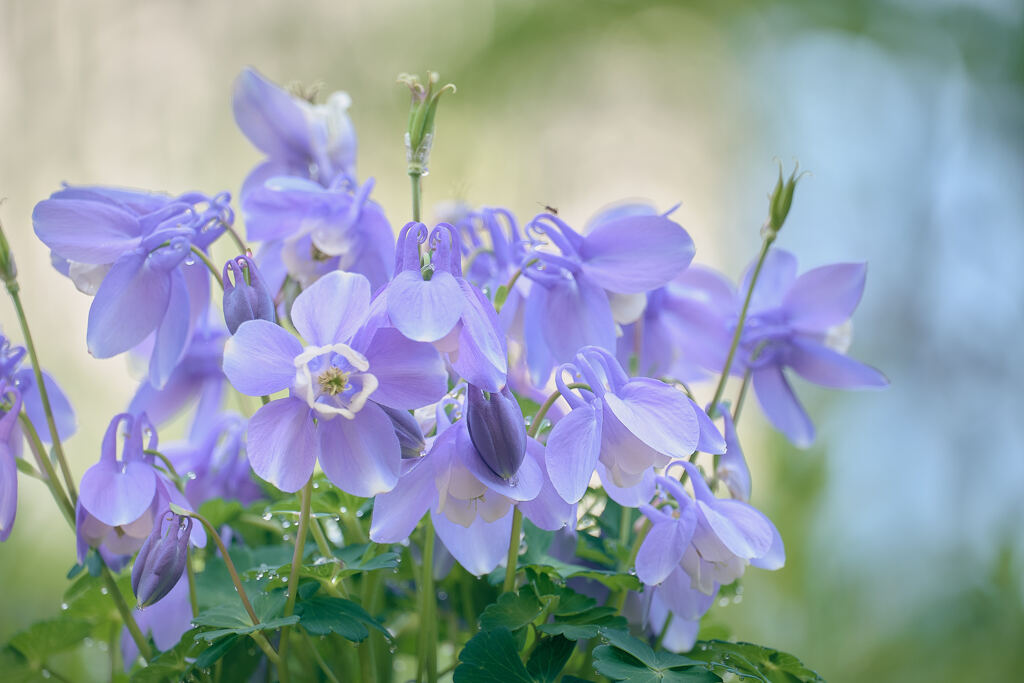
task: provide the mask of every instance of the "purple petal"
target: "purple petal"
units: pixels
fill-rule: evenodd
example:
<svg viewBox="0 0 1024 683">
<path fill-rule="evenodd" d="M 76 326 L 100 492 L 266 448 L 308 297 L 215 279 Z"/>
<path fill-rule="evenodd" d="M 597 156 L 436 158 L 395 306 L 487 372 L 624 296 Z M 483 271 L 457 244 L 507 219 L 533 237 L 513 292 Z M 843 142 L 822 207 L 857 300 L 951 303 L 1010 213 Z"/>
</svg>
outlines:
<svg viewBox="0 0 1024 683">
<path fill-rule="evenodd" d="M 512 517 L 511 511 L 499 520 L 489 523 L 478 517 L 468 528 L 448 520 L 443 514 L 432 513 L 432 519 L 437 534 L 448 550 L 460 565 L 476 577 L 490 573 L 505 560 L 511 537 Z"/>
<path fill-rule="evenodd" d="M 634 435 L 659 453 L 676 458 L 688 458 L 697 445 L 700 430 L 694 406 L 683 393 L 659 381 L 646 378 L 631 379 L 617 394 L 607 393 L 604 398 L 605 403 L 618 420 Z"/>
<path fill-rule="evenodd" d="M 378 379 L 379 385 L 372 395 L 372 400 L 392 408 L 407 410 L 419 408 L 439 400 L 447 391 L 447 372 L 441 356 L 430 344 L 412 341 L 393 328 L 381 328 L 373 335 L 365 349 L 356 347 L 369 361 L 369 372 Z"/>
<path fill-rule="evenodd" d="M 784 298 L 783 305 L 787 312 L 789 323 L 797 329 L 821 331 L 844 322 L 850 318 L 860 301 L 864 290 L 866 279 L 866 263 L 842 263 L 815 268 L 799 276 Z"/>
<path fill-rule="evenodd" d="M 630 487 L 620 487 L 615 485 L 611 474 L 606 466 L 599 462 L 597 469 L 603 487 L 610 498 L 620 505 L 628 507 L 637 507 L 648 503 L 653 498 L 655 491 L 655 477 L 653 469 L 649 468 L 645 470 L 639 483 Z"/>
<path fill-rule="evenodd" d="M 186 510 L 194 511 L 194 507 L 183 493 L 169 480 L 162 476 L 158 476 L 158 491 L 165 501 L 161 503 L 158 507 L 163 510 L 167 509 L 167 501 L 176 505 Z M 193 527 L 190 535 L 189 542 L 193 547 L 202 548 L 206 547 L 207 537 L 205 529 L 202 524 L 196 523 Z"/>
<path fill-rule="evenodd" d="M 711 505 L 698 499 L 697 504 L 706 522 L 718 538 L 729 551 L 742 559 L 749 560 L 767 555 L 773 544 L 777 531 L 764 515 L 748 504 L 739 501 L 718 499 Z"/>
<path fill-rule="evenodd" d="M 456 425 L 456 450 L 463 465 L 472 472 L 474 476 L 490 490 L 516 501 L 532 500 L 539 494 L 544 483 L 544 474 L 533 458 L 524 458 L 517 472 L 508 480 L 503 479 L 490 469 L 479 455 L 470 438 L 463 420 L 463 424 Z"/>
<path fill-rule="evenodd" d="M 143 461 L 135 460 L 122 463 L 115 460 L 105 459 L 89 468 L 82 477 L 80 489 L 80 500 L 84 508 L 99 521 L 113 527 L 127 524 L 140 518 L 150 507 L 156 492 L 157 478 L 153 468 Z"/>
<path fill-rule="evenodd" d="M 137 248 L 141 241 L 141 230 L 138 219 L 129 212 L 110 204 L 76 199 L 49 199 L 38 203 L 33 212 L 33 224 L 36 235 L 57 254 L 66 259 L 91 264 L 106 264 L 115 262 L 125 253 Z"/>
<path fill-rule="evenodd" d="M 611 351 L 615 351 L 615 324 L 607 296 L 602 288 L 583 277 L 561 280 L 547 288 L 537 285 L 532 288 L 530 297 L 541 296 L 542 318 L 527 323 L 539 325 L 555 362 L 565 362 L 570 360 L 581 347 L 592 345 Z"/>
<path fill-rule="evenodd" d="M 285 492 L 294 492 L 303 487 L 312 475 L 319 452 L 319 442 L 309 407 L 301 400 L 289 397 L 272 401 L 258 410 L 250 419 L 248 428 L 247 451 L 250 464 L 257 475 Z"/>
<path fill-rule="evenodd" d="M 763 412 L 776 429 L 782 432 L 795 445 L 802 448 L 808 447 L 814 440 L 814 428 L 809 417 L 798 400 L 779 366 L 767 366 L 756 370 L 752 374 L 754 389 Z"/>
<path fill-rule="evenodd" d="M 438 498 L 434 464 L 429 455 L 412 462 L 400 479 L 397 485 L 389 492 L 377 495 L 375 499 L 369 537 L 376 543 L 395 543 L 407 540 L 424 515 L 437 504 Z"/>
<path fill-rule="evenodd" d="M 865 388 L 882 388 L 889 384 L 888 379 L 877 370 L 813 341 L 794 336 L 791 342 L 790 352 L 787 356 L 788 363 L 800 376 L 809 381 L 823 386 L 842 389 Z"/>
<path fill-rule="evenodd" d="M 254 145 L 269 156 L 284 159 L 300 159 L 309 156 L 309 127 L 301 106 L 295 98 L 283 89 L 267 80 L 252 68 L 245 68 L 234 83 L 233 100 L 233 113 L 238 126 Z"/>
<path fill-rule="evenodd" d="M 0 441 L 0 542 L 7 540 L 12 530 L 17 510 L 17 467 L 14 457 L 8 444 Z"/>
<path fill-rule="evenodd" d="M 692 538 L 696 522 L 692 506 L 684 509 L 692 513 L 685 519 L 672 519 L 656 522 L 651 528 L 644 540 L 637 554 L 635 564 L 637 578 L 646 585 L 659 585 L 679 566 L 684 553 Z"/>
<path fill-rule="evenodd" d="M 329 420 L 321 420 L 318 425 L 320 448 L 320 465 L 329 480 L 344 491 L 356 496 L 369 497 L 389 491 L 397 485 L 402 466 L 401 447 L 388 415 L 378 406 L 369 401 L 351 420 L 339 417 Z"/>
<path fill-rule="evenodd" d="M 779 249 L 771 249 L 766 257 L 758 278 L 757 284 L 752 296 L 749 310 L 753 312 L 777 307 L 781 305 L 786 294 L 796 279 L 797 265 L 796 257 L 790 252 Z M 743 296 L 747 292 L 756 262 L 748 267 L 744 274 L 739 291 Z"/>
<path fill-rule="evenodd" d="M 388 312 L 392 322 L 404 335 L 415 341 L 434 342 L 446 336 L 459 321 L 465 307 L 465 300 L 454 276 L 445 271 L 436 271 L 430 281 L 424 281 L 418 270 L 407 270 L 395 276 L 385 291 Z"/>
<path fill-rule="evenodd" d="M 456 372 L 469 383 L 489 392 L 497 392 L 506 384 L 508 368 L 507 361 L 507 347 L 494 307 L 481 293 L 464 280 L 460 280 L 459 284 L 466 301 L 462 314 L 462 327 L 460 331 L 457 356 L 451 363 Z"/>
<path fill-rule="evenodd" d="M 157 330 L 149 367 L 149 381 L 158 389 L 165 385 L 184 354 L 190 331 L 190 298 L 184 275 L 178 270 L 170 272 L 170 294 L 165 315 Z"/>
<path fill-rule="evenodd" d="M 663 216 L 649 215 L 626 217 L 604 223 L 585 236 L 580 255 L 583 261 L 583 272 L 601 287 L 619 293 L 641 293 L 665 285 L 689 265 L 695 253 L 694 243 L 686 231 L 678 224 Z"/>
<path fill-rule="evenodd" d="M 28 418 L 36 428 L 40 438 L 47 446 L 52 442 L 40 393 L 37 389 L 33 372 L 26 368 L 15 373 L 20 385 L 28 387 L 22 391 L 23 407 Z M 69 400 L 54 378 L 44 370 L 43 378 L 57 428 L 58 435 L 63 441 L 76 432 L 76 418 Z"/>
<path fill-rule="evenodd" d="M 527 444 L 527 459 L 532 460 L 536 464 L 543 474 L 543 483 L 539 493 L 531 500 L 519 503 L 519 508 L 528 519 L 539 528 L 550 531 L 556 531 L 568 525 L 575 526 L 576 512 L 576 506 L 565 502 L 558 494 L 547 475 L 544 446 L 534 439 L 529 438 Z"/>
<path fill-rule="evenodd" d="M 698 620 L 710 609 L 717 591 L 713 591 L 710 595 L 702 592 L 693 587 L 691 578 L 681 568 L 671 573 L 656 593 L 671 611 L 679 617 L 685 620 Z"/>
<path fill-rule="evenodd" d="M 223 370 L 231 384 L 242 393 L 255 396 L 272 394 L 290 386 L 295 376 L 294 358 L 302 352 L 302 345 L 295 337 L 279 326 L 264 320 L 256 320 L 243 323 L 224 346 Z"/>
<path fill-rule="evenodd" d="M 719 431 L 713 421 L 703 409 L 690 398 L 689 401 L 694 410 L 700 429 L 700 436 L 697 445 L 697 450 L 707 453 L 716 454 L 722 454 L 726 452 L 727 442 Z"/>
<path fill-rule="evenodd" d="M 291 309 L 291 319 L 297 331 L 311 345 L 324 346 L 350 340 L 365 319 L 369 309 L 370 299 L 370 283 L 364 276 L 335 270 L 319 279 L 296 298 Z"/>
<path fill-rule="evenodd" d="M 87 343 L 90 353 L 97 358 L 108 358 L 128 350 L 140 343 L 157 328 L 164 316 L 171 294 L 171 278 L 169 272 L 149 267 L 146 254 L 139 252 L 126 255 L 116 261 L 100 286 L 90 308 L 88 320 Z"/>
<path fill-rule="evenodd" d="M 785 550 L 783 541 L 777 529 L 770 519 L 765 516 L 765 520 L 771 528 L 773 536 L 769 550 L 763 555 L 751 560 L 752 566 L 767 570 L 776 570 L 785 565 Z"/>
<path fill-rule="evenodd" d="M 727 449 L 719 461 L 716 475 L 726 486 L 733 498 L 746 502 L 749 501 L 752 485 L 750 471 L 745 459 L 732 418 L 728 411 L 723 411 L 722 415 L 724 422 L 725 440 L 727 445 Z"/>
<path fill-rule="evenodd" d="M 601 446 L 602 420 L 602 408 L 587 403 L 572 410 L 555 425 L 549 436 L 545 453 L 545 461 L 552 485 L 561 497 L 568 503 L 576 503 L 583 497 L 597 464 Z"/>
</svg>

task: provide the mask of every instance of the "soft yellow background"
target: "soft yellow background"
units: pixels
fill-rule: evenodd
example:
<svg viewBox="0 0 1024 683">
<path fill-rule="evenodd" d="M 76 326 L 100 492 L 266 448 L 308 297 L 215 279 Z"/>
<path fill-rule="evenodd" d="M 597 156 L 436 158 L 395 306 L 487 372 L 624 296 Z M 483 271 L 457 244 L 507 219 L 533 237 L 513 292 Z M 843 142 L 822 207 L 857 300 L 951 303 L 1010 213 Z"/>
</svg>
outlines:
<svg viewBox="0 0 1024 683">
<path fill-rule="evenodd" d="M 398 72 L 436 69 L 460 91 L 443 102 L 425 202 L 461 197 L 475 204 L 505 204 L 524 220 L 547 204 L 576 225 L 606 203 L 632 196 L 681 206 L 675 216 L 695 236 L 699 260 L 735 275 L 755 252 L 777 158 L 809 169 L 778 245 L 795 250 L 806 268 L 838 260 L 870 260 L 868 291 L 856 319 L 852 355 L 884 369 L 894 382 L 887 393 L 843 394 L 797 385 L 821 431 L 815 448 L 802 453 L 771 434 L 751 401 L 741 433 L 755 472 L 754 502 L 774 518 L 788 544 L 789 564 L 777 573 L 749 571 L 742 603 L 714 610 L 711 619 L 732 625 L 734 637 L 790 650 L 831 681 L 1016 680 L 1022 661 L 1021 551 L 1024 472 L 1020 347 L 1024 285 L 1024 153 L 1022 7 L 1013 0 L 848 2 L 566 2 L 477 0 L 433 2 L 269 2 L 3 0 L 0 4 L 0 198 L 0 216 L 15 252 L 29 314 L 44 365 L 61 379 L 78 412 L 80 428 L 68 445 L 78 477 L 97 458 L 100 433 L 135 390 L 125 359 L 93 360 L 83 343 L 89 300 L 50 267 L 46 248 L 31 235 L 31 207 L 65 181 L 167 190 L 235 191 L 259 155 L 234 127 L 230 106 L 231 80 L 248 63 L 278 81 L 317 81 L 350 92 L 360 144 L 359 175 L 378 179 L 375 195 L 398 226 L 408 218 L 402 137 L 408 95 L 394 82 Z M 0 639 L 58 610 L 74 541 L 38 482 L 22 479 L 17 525 L 0 552 Z M 0 301 L 0 324 L 15 341 L 22 340 L 9 303 Z"/>
</svg>

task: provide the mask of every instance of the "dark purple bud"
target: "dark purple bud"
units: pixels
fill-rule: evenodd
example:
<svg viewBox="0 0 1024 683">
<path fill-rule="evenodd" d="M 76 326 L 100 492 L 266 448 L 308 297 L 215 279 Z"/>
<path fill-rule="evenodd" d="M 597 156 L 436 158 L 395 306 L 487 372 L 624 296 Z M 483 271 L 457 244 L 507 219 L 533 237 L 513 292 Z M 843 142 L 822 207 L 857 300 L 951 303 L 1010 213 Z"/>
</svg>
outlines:
<svg viewBox="0 0 1024 683">
<path fill-rule="evenodd" d="M 156 518 L 153 530 L 138 553 L 132 572 L 131 583 L 140 608 L 150 606 L 165 597 L 182 577 L 188 557 L 187 549 L 193 524 L 192 518 L 181 516 L 168 511 Z"/>
<path fill-rule="evenodd" d="M 466 417 L 471 440 L 481 458 L 495 474 L 507 480 L 517 473 L 525 456 L 527 440 L 523 413 L 517 401 L 506 385 L 501 391 L 489 393 L 469 384 L 466 405 L 467 413 Z"/>
<path fill-rule="evenodd" d="M 271 294 L 267 291 L 264 281 L 257 268 L 254 259 L 246 254 L 227 261 L 223 270 L 223 310 L 226 323 L 230 333 L 234 334 L 239 326 L 246 321 L 259 319 L 275 322 L 275 308 Z"/>
<path fill-rule="evenodd" d="M 420 457 L 424 452 L 426 448 L 425 440 L 418 422 L 409 411 L 391 408 L 380 404 L 380 406 L 390 418 L 401 447 L 401 456 L 406 459 Z"/>
</svg>

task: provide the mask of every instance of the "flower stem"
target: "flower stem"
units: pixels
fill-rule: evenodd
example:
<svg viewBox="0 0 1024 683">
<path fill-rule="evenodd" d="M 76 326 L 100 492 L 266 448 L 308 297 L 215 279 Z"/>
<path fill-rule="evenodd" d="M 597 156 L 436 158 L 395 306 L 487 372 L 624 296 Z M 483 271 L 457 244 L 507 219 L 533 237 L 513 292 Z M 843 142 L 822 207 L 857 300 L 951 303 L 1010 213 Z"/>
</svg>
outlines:
<svg viewBox="0 0 1024 683">
<path fill-rule="evenodd" d="M 421 655 L 426 673 L 426 679 L 428 683 L 436 683 L 438 679 L 437 666 L 437 648 L 436 597 L 433 578 L 433 555 L 435 540 L 435 534 L 431 518 L 428 514 L 424 529 L 425 533 L 422 562 L 421 588 L 423 596 L 423 615 L 425 635 L 422 642 L 424 650 Z"/>
<path fill-rule="evenodd" d="M 650 521 L 645 517 L 640 531 L 637 535 L 631 548 L 629 558 L 623 567 L 627 569 L 633 566 L 640 548 L 650 529 Z M 608 603 L 621 613 L 621 612 L 630 589 L 624 588 L 609 597 Z"/>
<path fill-rule="evenodd" d="M 120 614 L 141 655 L 147 662 L 152 659 L 153 654 L 148 641 L 139 627 L 114 578 L 106 564 L 101 564 L 101 574 L 108 592 Z"/>
<path fill-rule="evenodd" d="M 224 224 L 225 229 L 239 249 L 240 255 L 246 255 L 249 251 L 247 246 L 232 225 Z"/>
<path fill-rule="evenodd" d="M 197 596 L 195 584 L 195 572 L 192 563 L 192 552 L 191 545 L 186 545 L 186 566 L 189 594 L 190 607 L 194 619 L 199 613 Z"/>
<path fill-rule="evenodd" d="M 315 643 L 307 633 L 305 639 L 319 667 L 331 683 L 339 683 L 339 681 L 325 661 L 317 648 Z"/>
<path fill-rule="evenodd" d="M 38 464 L 44 473 L 43 479 L 49 488 L 58 506 L 73 529 L 75 528 L 75 510 L 68 498 L 57 477 L 56 472 L 34 427 L 23 411 L 18 416 L 32 452 Z"/>
<path fill-rule="evenodd" d="M 561 395 L 560 391 L 556 390 L 549 395 L 540 407 L 535 415 L 527 433 L 529 437 L 536 437 L 544 417 L 548 411 Z M 591 391 L 591 387 L 587 384 L 581 383 L 571 383 L 567 385 L 567 389 L 579 389 Z"/>
<path fill-rule="evenodd" d="M 502 589 L 503 592 L 509 592 L 514 589 L 517 570 L 517 564 L 523 515 L 518 506 L 514 506 L 513 521 L 508 550 L 505 576 Z"/>
<path fill-rule="evenodd" d="M 421 214 L 421 180 L 422 176 L 420 173 L 410 172 L 412 203 L 412 220 L 419 222 Z"/>
<path fill-rule="evenodd" d="M 51 404 L 26 316 L 20 297 L 18 283 L 12 280 L 7 283 L 7 289 L 14 304 L 19 322 L 30 358 L 36 383 L 44 410 L 53 448 L 62 472 L 68 495 L 73 507 L 77 500 L 77 493 L 57 428 Z"/>
<path fill-rule="evenodd" d="M 300 513 L 299 524 L 295 538 L 295 544 L 289 576 L 286 602 L 282 616 L 287 617 L 293 614 L 298 592 L 299 574 L 304 554 L 304 549 L 310 518 L 312 479 L 312 475 L 300 492 Z M 279 677 L 282 683 L 288 683 L 287 656 L 289 646 L 290 626 L 284 626 L 281 630 L 281 637 L 279 649 L 280 661 L 278 667 Z"/>
<path fill-rule="evenodd" d="M 758 258 L 740 313 L 722 373 L 709 409 L 709 415 L 714 418 L 718 410 L 717 406 L 722 396 L 740 340 L 749 307 L 756 284 L 770 248 L 775 238 L 775 234 L 770 232 L 764 237 Z"/>
<path fill-rule="evenodd" d="M 220 286 L 223 291 L 224 285 L 221 273 L 209 257 L 200 249 L 192 244 L 191 251 L 202 260 L 212 274 L 214 279 Z"/>
<path fill-rule="evenodd" d="M 740 390 L 733 411 L 732 419 L 734 424 L 738 422 L 739 418 L 751 380 L 751 371 L 748 367 L 744 374 Z"/>
</svg>

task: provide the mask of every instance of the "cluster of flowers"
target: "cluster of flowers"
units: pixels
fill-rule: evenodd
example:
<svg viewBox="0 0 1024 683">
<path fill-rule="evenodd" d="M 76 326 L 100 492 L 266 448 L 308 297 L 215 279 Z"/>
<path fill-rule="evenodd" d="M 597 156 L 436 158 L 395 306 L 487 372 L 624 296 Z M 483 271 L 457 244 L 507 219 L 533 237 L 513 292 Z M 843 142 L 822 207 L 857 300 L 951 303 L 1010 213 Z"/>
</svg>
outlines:
<svg viewBox="0 0 1024 683">
<path fill-rule="evenodd" d="M 50 248 L 54 266 L 92 299 L 86 337 L 90 353 L 102 359 L 127 352 L 147 362 L 148 372 L 126 412 L 112 419 L 97 463 L 82 477 L 76 513 L 80 559 L 93 547 L 115 568 L 135 559 L 133 582 L 140 604 L 173 604 L 177 620 L 144 615 L 159 647 L 172 643 L 188 625 L 187 592 L 182 587 L 187 544 L 205 545 L 206 533 L 170 508 L 193 510 L 213 496 L 252 502 L 262 494 L 249 471 L 287 493 L 306 487 L 317 465 L 341 491 L 374 500 L 370 537 L 375 543 L 405 542 L 426 515 L 453 559 L 477 576 L 504 564 L 511 539 L 517 548 L 521 514 L 542 529 L 575 531 L 578 504 L 601 489 L 618 504 L 642 510 L 650 529 L 634 561 L 651 614 L 675 614 L 666 644 L 682 651 L 693 645 L 697 623 L 721 587 L 739 578 L 748 564 L 774 570 L 785 562 L 782 542 L 774 524 L 748 503 L 752 484 L 729 409 L 718 392 L 706 409 L 697 404 L 687 384 L 723 373 L 749 380 L 767 418 L 798 446 L 812 442 L 813 427 L 786 378 L 787 369 L 821 386 L 844 388 L 884 386 L 880 373 L 847 357 L 848 323 L 866 284 L 864 264 L 836 264 L 798 274 L 795 256 L 769 246 L 782 222 L 773 220 L 765 249 L 737 287 L 711 269 L 693 265 L 694 242 L 668 211 L 635 202 L 602 211 L 577 230 L 552 211 L 522 223 L 507 209 L 451 205 L 433 229 L 415 219 L 395 233 L 381 206 L 371 199 L 374 182 L 356 177 L 356 140 L 344 92 L 315 105 L 246 69 L 234 85 L 234 114 L 240 129 L 266 157 L 245 179 L 239 201 L 251 252 L 236 232 L 228 193 L 170 195 L 93 187 L 65 187 L 37 205 L 33 217 L 36 235 Z M 43 421 L 32 375 L 17 368 L 25 352 L 4 342 L 0 370 L 6 413 L 0 420 L 0 532 L 6 537 L 13 521 L 21 434 L 13 417 L 23 404 L 30 425 Z M 439 91 L 411 80 L 410 168 L 424 174 Z M 157 450 L 157 428 L 195 404 L 188 440 Z M 227 385 L 264 403 L 250 418 L 225 410 Z M 45 374 L 63 438 L 74 429 L 70 405 Z M 226 234 L 240 252 L 220 269 L 209 260 L 210 245 Z M 211 306 L 211 270 L 220 281 L 221 307 Z M 189 472 L 183 491 L 167 474 Z M 791 198 L 794 179 L 776 189 Z M 712 456 L 705 468 L 696 466 L 700 452 Z M 540 406 L 525 419 L 523 405 Z"/>
</svg>

